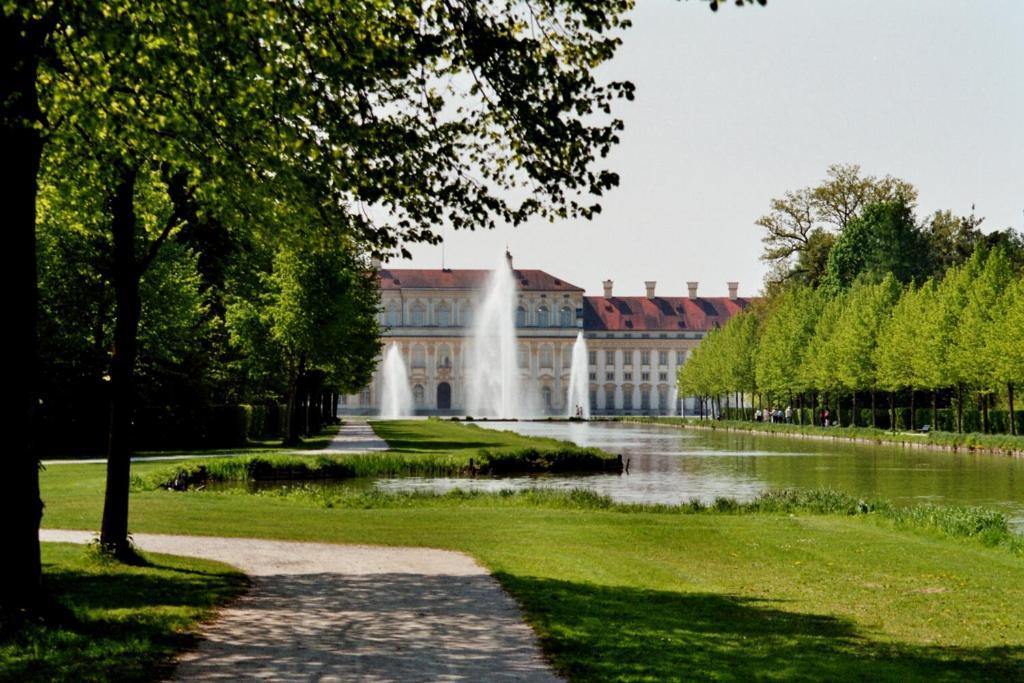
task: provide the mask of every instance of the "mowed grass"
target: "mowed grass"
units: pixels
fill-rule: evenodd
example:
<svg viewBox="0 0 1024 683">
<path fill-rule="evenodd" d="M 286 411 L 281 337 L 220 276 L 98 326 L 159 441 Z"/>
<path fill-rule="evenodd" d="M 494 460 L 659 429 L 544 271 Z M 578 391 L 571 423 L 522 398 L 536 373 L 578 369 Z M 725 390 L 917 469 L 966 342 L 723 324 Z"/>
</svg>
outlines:
<svg viewBox="0 0 1024 683">
<path fill-rule="evenodd" d="M 406 476 L 458 476 L 575 471 L 596 472 L 621 469 L 621 463 L 616 456 L 596 448 L 581 448 L 570 442 L 541 438 L 531 438 L 508 432 L 482 429 L 477 426 L 432 420 L 372 422 L 373 429 L 391 446 L 388 451 L 357 454 L 273 452 L 263 453 L 241 453 L 232 457 L 183 460 L 134 477 L 135 489 L 169 487 L 178 489 L 197 487 L 213 482 L 245 482 L 275 480 L 303 480 Z"/>
<path fill-rule="evenodd" d="M 1020 680 L 1024 672 L 1024 560 L 1009 551 L 934 531 L 905 529 L 884 518 L 801 513 L 685 514 L 573 505 L 565 496 L 535 495 L 368 496 L 360 505 L 328 507 L 312 496 L 200 491 L 144 491 L 132 494 L 131 530 L 334 542 L 437 547 L 467 552 L 482 561 L 523 607 L 554 667 L 574 680 Z M 49 469 L 41 475 L 49 527 L 96 529 L 100 519 L 103 467 L 94 465 L 66 465 Z"/>
<path fill-rule="evenodd" d="M 145 566 L 126 566 L 101 559 L 89 547 L 67 544 L 46 543 L 41 547 L 45 581 L 64 609 L 60 616 L 47 622 L 21 621 L 4 624 L 0 636 L 0 680 L 21 681 L 144 681 L 161 679 L 170 673 L 175 654 L 196 644 L 195 630 L 199 621 L 211 616 L 214 608 L 240 594 L 248 586 L 248 579 L 236 570 L 215 562 L 147 553 Z"/>
</svg>

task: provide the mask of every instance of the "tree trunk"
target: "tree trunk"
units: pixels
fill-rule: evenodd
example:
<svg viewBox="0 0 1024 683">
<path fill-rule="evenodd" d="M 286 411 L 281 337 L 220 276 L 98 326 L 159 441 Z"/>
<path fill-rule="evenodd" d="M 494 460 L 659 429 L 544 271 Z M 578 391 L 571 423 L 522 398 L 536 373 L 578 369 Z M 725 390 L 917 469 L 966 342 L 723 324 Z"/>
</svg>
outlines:
<svg viewBox="0 0 1024 683">
<path fill-rule="evenodd" d="M 804 426 L 804 392 L 799 392 L 798 399 L 799 417 L 798 419 L 800 426 Z"/>
<path fill-rule="evenodd" d="M 850 426 L 853 427 L 857 427 L 858 418 L 857 399 L 857 392 L 855 389 L 852 393 L 851 423 Z"/>
<path fill-rule="evenodd" d="M 871 407 L 871 428 L 877 428 L 876 411 L 876 393 L 874 388 L 870 389 Z"/>
<path fill-rule="evenodd" d="M 989 409 L 990 395 L 987 393 L 983 393 L 981 398 L 982 408 L 982 429 L 983 433 L 989 433 Z"/>
<path fill-rule="evenodd" d="M 934 432 L 938 427 L 937 422 L 937 402 L 938 404 L 937 395 L 937 390 L 933 388 L 932 393 L 932 407 L 931 414 L 932 412 L 931 428 Z"/>
<path fill-rule="evenodd" d="M 130 559 L 131 552 L 128 542 L 128 508 L 132 428 L 135 392 L 134 372 L 137 354 L 138 328 L 141 312 L 139 264 L 135 248 L 137 224 L 134 203 L 137 168 L 123 168 L 110 203 L 113 244 L 113 283 L 115 291 L 115 317 L 114 344 L 110 370 L 110 385 L 111 397 L 106 486 L 100 540 L 103 547 L 119 559 Z"/>
<path fill-rule="evenodd" d="M 963 384 L 957 384 L 957 402 L 956 425 L 958 433 L 963 433 L 963 412 L 962 408 L 963 388 Z"/>
<path fill-rule="evenodd" d="M 3 492 L 0 496 L 5 533 L 4 581 L 0 581 L 0 609 L 37 608 L 42 599 L 39 529 L 43 508 L 39 490 L 39 465 L 33 442 L 38 366 L 37 311 L 38 304 L 35 230 L 39 172 L 43 143 L 37 124 L 40 120 L 36 88 L 39 55 L 56 16 L 57 3 L 53 3 L 53 16 L 44 21 L 24 22 L 18 9 L 4 15 L 0 23 L 0 147 L 3 151 L 8 178 L 3 187 L 7 267 L 3 269 L 8 311 L 6 339 L 9 357 L 18 367 L 8 374 L 4 402 L 4 413 L 9 422 L 7 451 L 5 459 Z"/>
<path fill-rule="evenodd" d="M 912 432 L 916 429 L 915 412 L 915 391 L 913 387 L 911 387 L 910 392 L 910 428 Z"/>
<path fill-rule="evenodd" d="M 1017 435 L 1017 430 L 1015 418 L 1014 399 L 1014 386 L 1012 382 L 1007 384 L 1008 394 L 1008 404 L 1010 427 L 1010 433 L 1015 436 Z"/>
<path fill-rule="evenodd" d="M 895 392 L 893 391 L 888 392 L 889 404 L 890 424 L 890 428 L 893 433 L 897 432 L 896 431 L 896 425 L 895 402 Z"/>
<path fill-rule="evenodd" d="M 287 426 L 284 445 L 293 446 L 300 444 L 300 425 L 299 384 L 305 373 L 305 358 L 303 354 L 289 379 L 287 390 Z"/>
</svg>

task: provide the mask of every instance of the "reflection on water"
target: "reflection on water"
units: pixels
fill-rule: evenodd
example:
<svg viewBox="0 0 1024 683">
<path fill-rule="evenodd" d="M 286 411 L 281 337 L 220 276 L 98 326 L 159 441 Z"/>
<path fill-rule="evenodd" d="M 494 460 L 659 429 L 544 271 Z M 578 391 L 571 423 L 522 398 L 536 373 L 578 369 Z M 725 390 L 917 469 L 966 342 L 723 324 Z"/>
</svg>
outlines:
<svg viewBox="0 0 1024 683">
<path fill-rule="evenodd" d="M 959 454 L 762 436 L 749 434 L 691 431 L 656 426 L 609 423 L 522 422 L 514 423 L 478 423 L 482 427 L 515 431 L 522 434 L 557 438 L 622 454 L 630 463 L 629 475 L 553 476 L 462 479 L 448 478 L 407 478 L 380 480 L 376 483 L 383 490 L 448 490 L 453 488 L 493 490 L 539 486 L 562 488 L 586 487 L 625 502 L 680 503 L 696 497 L 708 503 L 720 495 L 746 501 L 767 489 L 789 487 L 812 488 L 829 487 L 867 498 L 885 498 L 901 504 L 925 502 L 986 506 L 1004 511 L 1016 528 L 1024 528 L 1024 460 L 1002 456 Z"/>
</svg>

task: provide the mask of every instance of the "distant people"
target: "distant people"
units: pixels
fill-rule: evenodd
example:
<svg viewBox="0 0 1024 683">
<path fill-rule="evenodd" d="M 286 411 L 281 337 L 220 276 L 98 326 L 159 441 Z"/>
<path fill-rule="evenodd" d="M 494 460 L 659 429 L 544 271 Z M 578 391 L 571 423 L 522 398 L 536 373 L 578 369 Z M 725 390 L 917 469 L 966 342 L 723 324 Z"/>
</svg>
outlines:
<svg viewBox="0 0 1024 683">
<path fill-rule="evenodd" d="M 791 405 L 786 407 L 784 415 L 786 424 L 792 424 L 793 411 Z"/>
<path fill-rule="evenodd" d="M 823 412 L 823 425 L 826 427 L 830 426 L 830 416 L 829 412 L 826 408 Z"/>
</svg>

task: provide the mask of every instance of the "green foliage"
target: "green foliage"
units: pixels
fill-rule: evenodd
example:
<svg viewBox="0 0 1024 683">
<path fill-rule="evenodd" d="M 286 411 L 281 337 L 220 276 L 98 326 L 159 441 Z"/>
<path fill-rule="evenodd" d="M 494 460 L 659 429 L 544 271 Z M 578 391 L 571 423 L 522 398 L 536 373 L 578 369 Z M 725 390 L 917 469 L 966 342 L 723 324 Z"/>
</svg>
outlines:
<svg viewBox="0 0 1024 683">
<path fill-rule="evenodd" d="M 228 566 L 210 561 L 159 555 L 147 555 L 148 562 L 140 566 L 128 566 L 96 555 L 89 547 L 47 543 L 41 546 L 45 580 L 60 601 L 61 608 L 48 620 L 6 624 L 0 632 L 0 680 L 96 680 L 149 681 L 171 675 L 177 653 L 198 643 L 197 628 L 219 606 L 241 594 L 249 584 L 245 576 Z"/>
<path fill-rule="evenodd" d="M 888 274 L 903 284 L 921 281 L 931 273 L 927 239 L 915 223 L 912 205 L 904 199 L 868 204 L 859 215 L 847 224 L 830 252 L 822 285 L 831 293 L 850 286 L 858 277 L 866 276 L 876 282 Z"/>
<path fill-rule="evenodd" d="M 767 318 L 763 324 L 755 362 L 755 374 L 757 385 L 761 391 L 779 395 L 800 391 L 809 388 L 799 370 L 806 356 L 813 351 L 808 345 L 814 334 L 824 300 L 818 291 L 809 287 L 793 286 L 781 294 L 777 301 L 768 309 Z"/>
</svg>

